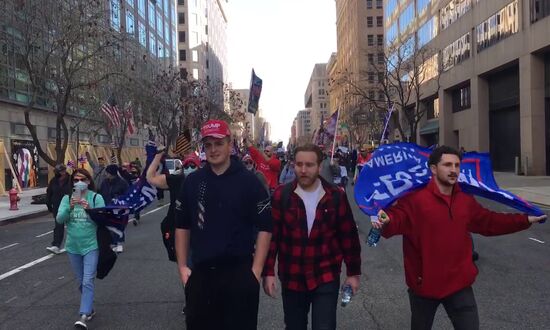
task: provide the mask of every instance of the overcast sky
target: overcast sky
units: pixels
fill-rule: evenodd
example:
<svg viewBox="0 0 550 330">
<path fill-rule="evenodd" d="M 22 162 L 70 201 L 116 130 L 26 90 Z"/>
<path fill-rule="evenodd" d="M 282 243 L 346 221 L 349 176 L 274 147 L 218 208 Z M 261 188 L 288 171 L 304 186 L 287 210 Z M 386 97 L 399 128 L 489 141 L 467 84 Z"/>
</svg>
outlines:
<svg viewBox="0 0 550 330">
<path fill-rule="evenodd" d="M 304 109 L 304 94 L 315 63 L 325 63 L 329 60 L 331 53 L 336 51 L 336 33 L 335 0 L 228 0 L 228 44 L 229 80 L 235 89 L 249 88 L 251 69 L 254 68 L 256 73 L 263 81 L 263 87 L 260 103 L 264 116 L 272 125 L 272 140 L 277 141 L 282 140 L 286 144 L 290 135 L 290 129 L 297 112 Z"/>
</svg>

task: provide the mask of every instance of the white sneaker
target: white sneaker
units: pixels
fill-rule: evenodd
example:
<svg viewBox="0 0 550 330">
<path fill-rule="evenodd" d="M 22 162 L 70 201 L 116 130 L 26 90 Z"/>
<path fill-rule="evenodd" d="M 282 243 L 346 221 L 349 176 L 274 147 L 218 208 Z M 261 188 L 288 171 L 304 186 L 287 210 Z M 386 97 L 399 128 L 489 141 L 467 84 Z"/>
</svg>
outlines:
<svg viewBox="0 0 550 330">
<path fill-rule="evenodd" d="M 47 250 L 55 254 L 61 254 L 61 249 L 60 251 L 59 247 L 55 246 L 50 246 L 45 248 L 47 249 Z"/>
<path fill-rule="evenodd" d="M 122 253 L 123 251 L 123 245 L 121 244 L 117 245 L 113 248 L 113 250 L 114 252 L 118 253 Z"/>
<path fill-rule="evenodd" d="M 86 324 L 86 315 L 81 315 L 81 317 L 74 323 L 74 327 L 77 329 L 88 329 L 88 328 Z"/>
</svg>

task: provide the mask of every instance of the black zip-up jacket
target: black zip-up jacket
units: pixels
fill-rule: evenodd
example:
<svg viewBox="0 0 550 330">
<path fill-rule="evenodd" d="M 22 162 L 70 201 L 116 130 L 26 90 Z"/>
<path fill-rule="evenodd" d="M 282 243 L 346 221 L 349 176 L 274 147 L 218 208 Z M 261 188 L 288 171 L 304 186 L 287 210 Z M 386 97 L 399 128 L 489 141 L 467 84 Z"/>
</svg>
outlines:
<svg viewBox="0 0 550 330">
<path fill-rule="evenodd" d="M 257 231 L 272 232 L 271 204 L 268 194 L 254 173 L 247 170 L 237 158 L 231 156 L 231 165 L 223 174 L 217 175 L 212 171 L 209 165 L 191 174 L 185 179 L 183 187 L 180 191 L 176 205 L 176 228 L 190 230 L 192 257 L 193 264 L 237 257 L 252 257 Z"/>
<path fill-rule="evenodd" d="M 69 175 L 66 176 L 65 180 L 61 183 L 60 177 L 56 175 L 49 183 L 46 192 L 46 204 L 49 211 L 55 216 L 56 218 L 59 206 L 64 195 L 71 195 L 71 184 Z"/>
</svg>

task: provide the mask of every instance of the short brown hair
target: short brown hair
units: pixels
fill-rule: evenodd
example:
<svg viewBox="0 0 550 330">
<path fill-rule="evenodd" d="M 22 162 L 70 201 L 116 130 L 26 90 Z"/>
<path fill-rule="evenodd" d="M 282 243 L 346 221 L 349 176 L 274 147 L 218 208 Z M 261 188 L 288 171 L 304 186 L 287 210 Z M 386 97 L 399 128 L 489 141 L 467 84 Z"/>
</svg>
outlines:
<svg viewBox="0 0 550 330">
<path fill-rule="evenodd" d="M 88 190 L 94 191 L 95 193 L 96 189 L 95 184 L 91 175 L 86 169 L 82 168 L 77 168 L 75 169 L 74 169 L 72 174 L 71 177 L 71 184 L 73 184 L 73 180 L 76 174 L 79 174 L 85 176 L 88 180 L 90 182 L 88 186 Z"/>
<path fill-rule="evenodd" d="M 304 145 L 298 146 L 295 150 L 294 155 L 294 159 L 299 152 L 313 152 L 316 154 L 317 158 L 317 163 L 320 165 L 323 159 L 323 153 L 320 147 L 316 145 L 312 144 L 306 144 Z"/>
</svg>

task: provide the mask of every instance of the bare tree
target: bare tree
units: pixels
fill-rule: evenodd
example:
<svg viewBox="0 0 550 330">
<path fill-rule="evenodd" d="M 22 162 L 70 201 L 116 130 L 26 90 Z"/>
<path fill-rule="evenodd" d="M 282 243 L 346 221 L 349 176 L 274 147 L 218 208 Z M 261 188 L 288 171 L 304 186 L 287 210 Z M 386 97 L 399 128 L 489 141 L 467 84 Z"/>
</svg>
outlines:
<svg viewBox="0 0 550 330">
<path fill-rule="evenodd" d="M 348 97 L 355 98 L 357 106 L 348 116 L 352 127 L 368 121 L 369 130 L 367 129 L 369 136 L 382 133 L 384 120 L 390 108 L 394 110 L 391 114 L 391 122 L 393 127 L 397 129 L 402 137 L 406 137 L 405 128 L 410 132 L 410 141 L 415 143 L 419 123 L 425 115 L 426 109 L 419 104 L 425 96 L 422 86 L 432 79 L 436 82 L 436 94 L 440 87 L 439 83 L 440 71 L 437 61 L 437 52 L 427 47 L 419 48 L 414 38 L 401 44 L 393 44 L 385 49 L 381 47 L 378 53 L 380 57 L 367 59 L 368 65 L 366 70 L 359 72 L 352 72 L 346 71 L 338 73 L 331 83 L 336 88 L 344 87 Z"/>
</svg>

